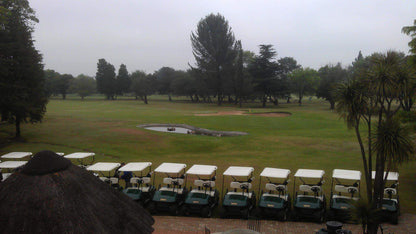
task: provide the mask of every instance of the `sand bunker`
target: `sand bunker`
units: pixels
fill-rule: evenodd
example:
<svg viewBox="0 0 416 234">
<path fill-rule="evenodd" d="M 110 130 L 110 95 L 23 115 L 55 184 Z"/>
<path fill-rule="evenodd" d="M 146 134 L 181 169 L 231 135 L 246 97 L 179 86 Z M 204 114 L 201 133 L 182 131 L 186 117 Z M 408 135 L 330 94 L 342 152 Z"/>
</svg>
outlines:
<svg viewBox="0 0 416 234">
<path fill-rule="evenodd" d="M 255 113 L 249 113 L 245 111 L 218 111 L 220 112 L 210 113 L 203 113 L 195 114 L 195 116 L 214 116 L 233 115 L 251 115 L 269 117 L 286 117 L 291 115 L 291 113 L 287 112 L 273 112 Z"/>
</svg>

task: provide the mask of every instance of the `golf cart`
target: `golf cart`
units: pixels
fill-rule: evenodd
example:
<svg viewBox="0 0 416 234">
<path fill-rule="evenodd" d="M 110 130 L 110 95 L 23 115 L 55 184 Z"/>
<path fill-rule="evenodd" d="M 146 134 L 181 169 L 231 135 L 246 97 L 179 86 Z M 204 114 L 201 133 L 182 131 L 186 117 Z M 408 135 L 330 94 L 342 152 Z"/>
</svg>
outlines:
<svg viewBox="0 0 416 234">
<path fill-rule="evenodd" d="M 398 222 L 398 218 L 400 214 L 400 210 L 399 193 L 398 195 L 399 189 L 399 183 L 398 181 L 399 177 L 399 173 L 397 172 L 389 172 L 386 179 L 383 198 L 381 210 L 382 217 L 383 221 L 388 221 L 393 224 L 397 224 Z M 372 179 L 376 178 L 375 177 L 375 171 L 372 171 Z M 386 176 L 386 172 L 384 172 L 383 176 L 383 180 Z"/>
<path fill-rule="evenodd" d="M 185 200 L 184 204 L 181 208 L 181 213 L 185 215 L 189 215 L 191 213 L 198 214 L 204 217 L 211 217 L 213 209 L 218 205 L 219 197 L 219 192 L 215 188 L 215 179 L 217 167 L 209 165 L 193 165 L 186 173 L 187 181 L 190 177 L 194 177 L 194 189 L 190 188 L 190 191 L 187 196 Z"/>
<path fill-rule="evenodd" d="M 5 161 L 0 163 L 0 172 L 2 175 L 2 179 L 0 182 L 6 180 L 17 168 L 21 167 L 27 163 L 27 161 Z"/>
<path fill-rule="evenodd" d="M 328 212 L 327 220 L 333 220 L 345 222 L 347 221 L 351 221 L 351 216 L 350 212 L 354 205 L 354 201 L 358 201 L 360 198 L 360 187 L 361 171 L 351 170 L 334 169 L 333 171 L 331 185 L 330 209 Z"/>
<path fill-rule="evenodd" d="M 86 169 L 95 173 L 95 175 L 100 178 L 99 179 L 108 184 L 112 187 L 119 190 L 123 188 L 119 185 L 119 179 L 118 177 L 114 177 L 114 175 L 118 167 L 120 167 L 120 163 L 100 162 L 98 162 L 86 168 Z"/>
<path fill-rule="evenodd" d="M 76 152 L 78 153 L 73 153 L 63 156 L 66 158 L 71 160 L 75 160 L 77 161 L 79 166 L 85 168 L 89 165 L 91 165 L 94 160 L 95 153 L 87 152 Z"/>
<path fill-rule="evenodd" d="M 153 214 L 159 211 L 167 211 L 173 215 L 177 215 L 179 212 L 179 208 L 184 202 L 185 198 L 187 194 L 187 190 L 184 186 L 185 178 L 184 174 L 185 172 L 186 164 L 170 163 L 163 163 L 155 169 L 154 174 L 163 175 L 163 173 L 166 177 L 163 180 L 164 187 L 159 184 L 159 189 L 155 192 L 151 201 L 148 206 L 148 210 Z"/>
<path fill-rule="evenodd" d="M 324 221 L 325 217 L 326 199 L 322 189 L 324 171 L 322 170 L 298 169 L 294 176 L 294 191 L 295 197 L 293 207 L 293 216 L 295 220 L 302 219 L 312 219 L 316 221 L 321 223 Z M 300 180 L 301 184 L 297 187 L 296 186 L 296 180 Z M 295 194 L 296 187 L 297 189 Z"/>
<path fill-rule="evenodd" d="M 251 183 L 254 178 L 253 176 L 254 168 L 252 167 L 242 167 L 230 166 L 223 174 L 223 181 L 222 192 L 225 183 L 224 182 L 225 176 L 231 177 L 233 181 L 230 184 L 230 192 L 227 187 L 227 190 L 222 203 L 222 207 L 220 213 L 220 217 L 224 218 L 228 216 L 237 216 L 245 218 L 248 218 L 251 210 L 255 207 L 256 203 L 256 196 L 254 191 L 249 191 L 253 188 Z"/>
<path fill-rule="evenodd" d="M 266 182 L 265 187 L 265 191 L 261 190 L 261 195 L 258 203 L 257 212 L 256 212 L 259 217 L 277 218 L 277 219 L 285 221 L 289 216 L 290 211 L 291 207 L 291 199 L 287 191 L 287 186 L 289 179 L 290 170 L 284 169 L 273 168 L 265 167 L 260 176 L 259 191 L 262 184 L 262 178 L 265 178 Z"/>
<path fill-rule="evenodd" d="M 130 180 L 131 187 L 127 187 L 126 183 L 126 189 L 123 190 L 123 194 L 124 193 L 135 201 L 139 202 L 143 206 L 149 203 L 151 200 L 155 191 L 155 187 L 151 183 L 151 168 L 152 162 L 131 162 L 118 169 L 118 171 L 123 172 L 132 172 L 133 177 Z"/>
</svg>

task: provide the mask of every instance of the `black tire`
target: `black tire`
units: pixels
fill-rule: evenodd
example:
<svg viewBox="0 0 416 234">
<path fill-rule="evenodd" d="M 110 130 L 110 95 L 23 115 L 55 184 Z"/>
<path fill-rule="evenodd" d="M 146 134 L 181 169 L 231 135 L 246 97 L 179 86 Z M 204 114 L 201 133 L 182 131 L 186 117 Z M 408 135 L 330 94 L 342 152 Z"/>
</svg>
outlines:
<svg viewBox="0 0 416 234">
<path fill-rule="evenodd" d="M 201 210 L 201 216 L 206 218 L 210 218 L 212 214 L 212 212 L 209 206 L 204 206 Z"/>
<path fill-rule="evenodd" d="M 398 213 L 394 213 L 392 214 L 390 220 L 391 218 L 390 222 L 391 224 L 396 225 L 398 224 Z"/>
<path fill-rule="evenodd" d="M 186 205 L 183 205 L 179 210 L 179 215 L 184 216 L 189 216 L 189 213 Z"/>
<path fill-rule="evenodd" d="M 323 223 L 325 220 L 325 215 L 324 211 L 322 211 L 318 213 L 317 212 L 318 216 L 316 217 L 316 221 L 319 223 Z"/>
<path fill-rule="evenodd" d="M 262 218 L 262 211 L 260 207 L 256 207 L 254 210 L 253 208 L 252 215 L 253 216 L 260 219 Z"/>
<path fill-rule="evenodd" d="M 173 216 L 177 216 L 179 212 L 178 205 L 176 204 L 172 204 L 169 208 L 169 213 Z"/>
<path fill-rule="evenodd" d="M 226 218 L 227 216 L 227 214 L 225 208 L 221 207 L 219 211 L 220 218 Z"/>
<path fill-rule="evenodd" d="M 246 208 L 241 210 L 241 214 L 243 219 L 248 219 L 249 217 L 249 210 L 250 209 Z"/>
<path fill-rule="evenodd" d="M 149 202 L 149 204 L 147 208 L 150 213 L 151 214 L 155 214 L 157 213 L 156 204 L 153 202 Z"/>
<path fill-rule="evenodd" d="M 282 210 L 279 215 L 279 220 L 282 221 L 287 221 L 288 217 L 288 210 Z"/>
</svg>

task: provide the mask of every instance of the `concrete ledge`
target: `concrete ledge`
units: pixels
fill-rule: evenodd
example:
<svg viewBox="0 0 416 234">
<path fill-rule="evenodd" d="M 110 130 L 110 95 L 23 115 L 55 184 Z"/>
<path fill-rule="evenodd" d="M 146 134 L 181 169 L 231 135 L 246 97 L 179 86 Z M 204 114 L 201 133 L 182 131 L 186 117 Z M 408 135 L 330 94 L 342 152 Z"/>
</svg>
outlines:
<svg viewBox="0 0 416 234">
<path fill-rule="evenodd" d="M 231 131 L 218 131 L 200 128 L 184 124 L 145 124 L 141 125 L 136 126 L 142 128 L 153 127 L 179 127 L 186 128 L 192 131 L 191 135 L 192 134 L 200 135 L 217 136 L 219 137 L 224 136 L 240 136 L 247 135 L 249 134 L 245 132 Z"/>
</svg>

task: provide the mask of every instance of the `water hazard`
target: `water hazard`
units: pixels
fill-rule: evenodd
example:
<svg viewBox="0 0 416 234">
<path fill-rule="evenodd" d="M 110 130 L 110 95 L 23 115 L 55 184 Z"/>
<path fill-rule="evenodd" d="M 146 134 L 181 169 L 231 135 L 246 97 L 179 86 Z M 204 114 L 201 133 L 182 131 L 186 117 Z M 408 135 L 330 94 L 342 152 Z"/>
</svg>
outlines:
<svg viewBox="0 0 416 234">
<path fill-rule="evenodd" d="M 163 132 L 175 133 L 186 134 L 191 134 L 193 131 L 191 129 L 180 127 L 145 127 L 145 129 L 156 131 Z"/>
</svg>

